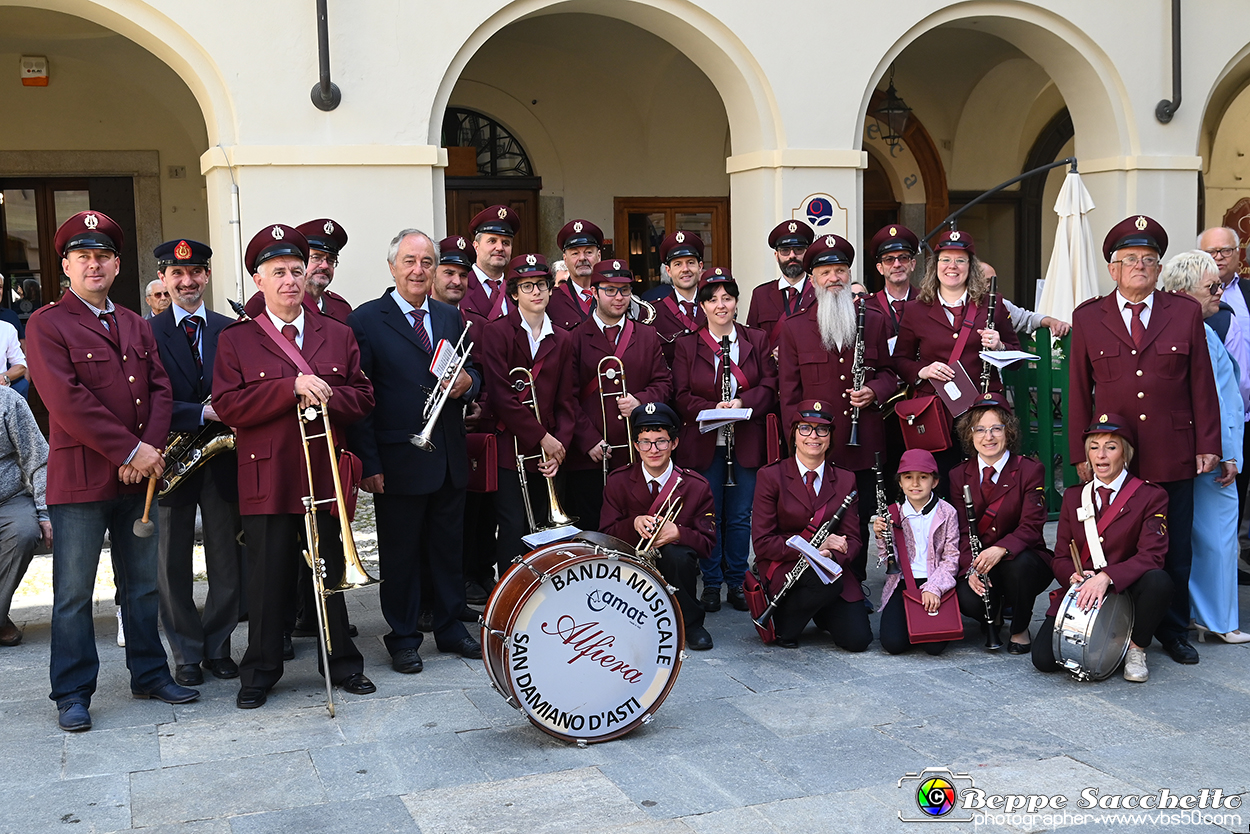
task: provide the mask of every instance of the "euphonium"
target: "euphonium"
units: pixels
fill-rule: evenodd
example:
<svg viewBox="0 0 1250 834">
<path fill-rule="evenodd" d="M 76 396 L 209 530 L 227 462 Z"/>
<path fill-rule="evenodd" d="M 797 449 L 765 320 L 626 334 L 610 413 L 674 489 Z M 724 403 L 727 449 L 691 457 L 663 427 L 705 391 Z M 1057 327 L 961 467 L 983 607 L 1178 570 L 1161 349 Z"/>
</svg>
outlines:
<svg viewBox="0 0 1250 834">
<path fill-rule="evenodd" d="M 514 447 L 523 500 L 528 522 L 531 532 L 574 524 L 577 519 L 568 515 L 560 505 L 556 493 L 553 479 L 544 477 L 547 486 L 549 505 L 549 515 L 548 524 L 541 528 L 537 526 L 528 491 L 528 481 L 525 465 L 525 460 L 537 458 L 545 462 L 549 459 L 540 444 L 539 454 L 526 456 L 521 453 L 518 440 L 514 435 Z M 524 378 L 513 380 L 513 388 L 519 393 L 529 388 L 528 402 L 540 424 L 542 419 L 539 408 L 534 377 L 530 369 L 520 366 L 509 370 L 509 377 L 519 374 Z M 522 396 L 522 405 L 527 404 L 526 398 Z"/>
<path fill-rule="evenodd" d="M 619 408 L 615 409 L 617 420 L 623 420 L 627 439 L 624 444 L 616 445 L 611 444 L 608 438 L 608 415 L 607 402 L 610 398 L 614 401 L 627 395 L 625 368 L 622 360 L 614 355 L 606 355 L 599 361 L 597 368 L 600 394 L 604 436 L 603 447 L 607 450 L 623 448 L 628 451 L 630 463 L 635 463 L 634 449 L 630 439 L 632 435 L 632 424 L 630 416 L 620 414 Z M 620 389 L 619 393 L 608 393 L 604 382 L 614 383 L 618 374 L 620 379 L 619 383 Z M 605 485 L 610 469 L 609 455 L 605 453 L 602 464 Z M 604 367 L 613 365 L 617 367 Z"/>
<path fill-rule="evenodd" d="M 229 427 L 216 420 L 206 420 L 204 425 L 196 432 L 171 432 L 166 445 L 164 473 L 158 483 L 157 498 L 166 496 L 215 455 L 221 452 L 235 449 L 235 435 Z M 210 405 L 211 395 L 203 401 L 202 405 Z"/>
<path fill-rule="evenodd" d="M 423 414 L 425 425 L 419 434 L 410 436 L 409 440 L 414 446 L 425 451 L 432 451 L 436 448 L 430 439 L 442 410 L 450 397 L 450 392 L 466 363 L 473 346 L 471 342 L 464 346 L 464 341 L 472 322 L 467 320 L 454 350 L 457 357 L 436 384 L 436 389 L 427 398 Z"/>
</svg>

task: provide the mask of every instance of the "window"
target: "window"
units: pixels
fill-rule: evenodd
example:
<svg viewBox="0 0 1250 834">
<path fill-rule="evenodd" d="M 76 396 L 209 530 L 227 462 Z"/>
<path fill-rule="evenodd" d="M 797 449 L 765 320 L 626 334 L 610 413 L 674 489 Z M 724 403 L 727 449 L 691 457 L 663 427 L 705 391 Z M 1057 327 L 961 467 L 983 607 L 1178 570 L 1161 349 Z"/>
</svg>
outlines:
<svg viewBox="0 0 1250 834">
<path fill-rule="evenodd" d="M 730 269 L 729 202 L 728 197 L 684 198 L 619 198 L 615 198 L 615 237 L 618 257 L 627 257 L 632 271 L 645 290 L 661 282 L 659 246 L 667 234 L 680 229 L 698 233 L 705 243 L 704 267 L 718 266 Z"/>
<path fill-rule="evenodd" d="M 448 108 L 445 113 L 442 131 L 442 146 L 451 149 L 474 149 L 476 153 L 477 176 L 500 176 L 533 177 L 533 169 L 526 153 L 518 140 L 500 124 L 482 114 L 466 109 Z M 468 172 L 457 171 L 455 175 L 464 175 Z"/>
</svg>

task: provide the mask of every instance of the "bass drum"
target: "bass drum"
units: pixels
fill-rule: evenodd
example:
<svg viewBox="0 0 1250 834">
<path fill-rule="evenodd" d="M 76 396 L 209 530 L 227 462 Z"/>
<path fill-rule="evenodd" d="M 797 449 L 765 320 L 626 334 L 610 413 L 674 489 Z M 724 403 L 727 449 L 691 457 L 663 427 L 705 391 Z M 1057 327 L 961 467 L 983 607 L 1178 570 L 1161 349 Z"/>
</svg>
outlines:
<svg viewBox="0 0 1250 834">
<path fill-rule="evenodd" d="M 602 545 L 573 541 L 552 544 L 529 553 L 498 582 L 483 613 L 482 642 L 485 666 L 494 687 L 540 729 L 557 738 L 582 745 L 615 739 L 648 722 L 674 685 L 683 660 L 684 631 L 680 608 L 661 576 L 629 553 L 607 552 Z"/>
<path fill-rule="evenodd" d="M 1079 681 L 1100 681 L 1113 675 L 1126 655 L 1134 622 L 1134 612 L 1131 600 L 1117 593 L 1107 593 L 1100 606 L 1083 612 L 1075 602 L 1081 585 L 1077 584 L 1068 589 L 1056 613 L 1053 635 L 1053 649 L 1055 660 Z"/>
</svg>

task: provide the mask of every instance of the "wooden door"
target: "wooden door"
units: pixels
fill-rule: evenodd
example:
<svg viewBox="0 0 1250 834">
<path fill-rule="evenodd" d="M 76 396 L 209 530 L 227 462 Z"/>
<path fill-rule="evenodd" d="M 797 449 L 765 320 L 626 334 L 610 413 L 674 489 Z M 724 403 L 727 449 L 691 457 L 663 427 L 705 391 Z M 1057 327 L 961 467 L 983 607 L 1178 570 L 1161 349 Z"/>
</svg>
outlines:
<svg viewBox="0 0 1250 834">
<path fill-rule="evenodd" d="M 446 177 L 447 234 L 460 234 L 471 239 L 470 221 L 478 213 L 491 205 L 506 205 L 518 214 L 521 226 L 513 242 L 514 254 L 545 252 L 539 237 L 539 208 L 538 195 L 541 188 L 541 177 Z"/>
</svg>

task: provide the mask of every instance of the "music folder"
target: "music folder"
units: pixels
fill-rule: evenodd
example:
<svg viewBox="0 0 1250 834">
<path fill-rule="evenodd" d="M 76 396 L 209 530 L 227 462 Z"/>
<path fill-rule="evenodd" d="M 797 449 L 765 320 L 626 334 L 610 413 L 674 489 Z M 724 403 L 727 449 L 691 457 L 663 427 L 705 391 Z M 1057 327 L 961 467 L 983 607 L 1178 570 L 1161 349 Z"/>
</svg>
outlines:
<svg viewBox="0 0 1250 834">
<path fill-rule="evenodd" d="M 945 383 L 940 383 L 936 380 L 931 380 L 937 395 L 943 402 L 952 416 L 957 417 L 967 411 L 975 402 L 980 394 L 979 385 L 972 380 L 961 363 L 956 362 L 950 365 L 954 373 L 954 379 Z"/>
<path fill-rule="evenodd" d="M 798 551 L 806 558 L 812 569 L 824 584 L 830 584 L 843 574 L 840 566 L 823 552 L 814 547 L 805 539 L 798 535 L 793 535 L 785 542 L 788 546 Z"/>
<path fill-rule="evenodd" d="M 727 409 L 713 408 L 703 410 L 698 413 L 697 418 L 700 433 L 707 433 L 721 428 L 731 423 L 752 419 L 753 408 Z"/>
</svg>

